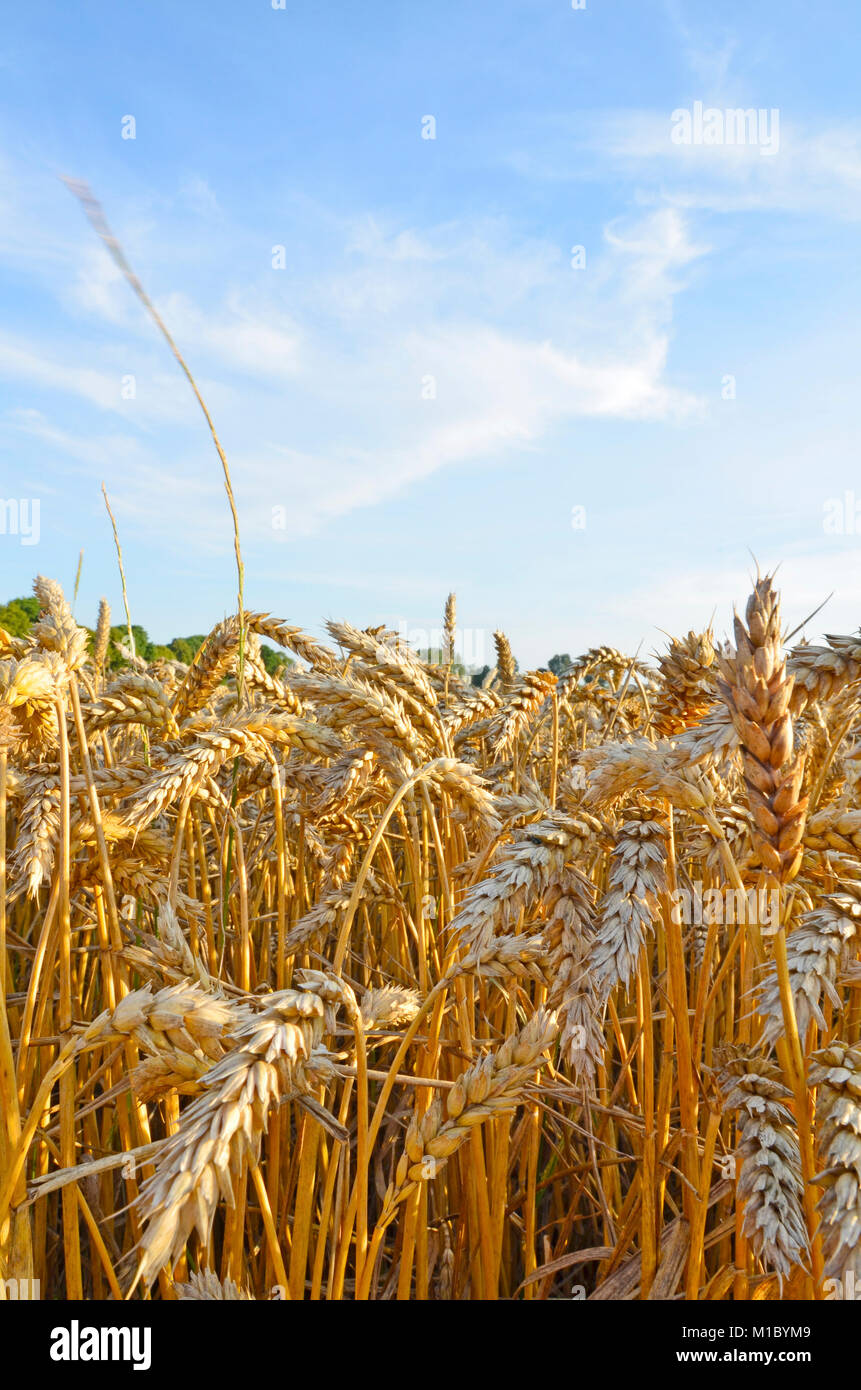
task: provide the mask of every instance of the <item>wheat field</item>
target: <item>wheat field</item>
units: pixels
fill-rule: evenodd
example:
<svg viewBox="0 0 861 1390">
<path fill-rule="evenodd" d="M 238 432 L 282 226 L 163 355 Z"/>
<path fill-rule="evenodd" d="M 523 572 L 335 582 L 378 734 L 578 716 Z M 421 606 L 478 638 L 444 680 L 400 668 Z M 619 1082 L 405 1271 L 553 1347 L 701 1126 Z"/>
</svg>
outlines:
<svg viewBox="0 0 861 1390">
<path fill-rule="evenodd" d="M 505 635 L 496 633 L 496 665 L 478 688 L 454 671 L 457 608 L 445 605 L 446 647 L 437 662 L 423 660 L 392 632 L 330 621 L 326 645 L 269 614 L 244 611 L 216 626 L 191 665 L 126 656 L 123 670 L 107 674 L 110 615 L 104 602 L 93 633 L 79 626 L 58 583 L 36 578 L 40 618 L 26 638 L 0 632 L 0 1231 L 0 1277 L 39 1280 L 43 1298 L 402 1300 L 766 1300 L 853 1297 L 861 1277 L 861 807 L 858 800 L 861 637 L 790 646 L 771 577 L 758 576 L 729 642 L 704 631 L 673 641 L 649 664 L 604 647 L 587 652 L 563 674 L 519 672 Z M 263 637 L 294 658 L 271 675 L 259 657 Z"/>
<path fill-rule="evenodd" d="M 390 629 L 329 621 L 325 643 L 269 613 L 246 609 L 238 513 L 227 459 L 193 375 L 86 186 L 70 183 L 97 234 L 170 347 L 201 408 L 223 471 L 237 562 L 236 614 L 217 624 L 189 664 L 137 654 L 118 529 L 105 491 L 119 561 L 126 629 L 113 628 L 106 599 L 92 631 L 80 626 L 59 583 L 36 577 L 37 620 L 26 635 L 0 633 L 0 1292 L 35 1285 L 47 1299 L 464 1300 L 814 1300 L 861 1297 L 861 739 L 861 635 L 790 644 L 772 576 L 758 574 L 729 640 L 691 631 L 646 662 L 600 646 L 563 669 L 521 672 L 504 631 L 494 633 L 496 665 L 475 685 L 455 662 L 459 622 L 454 593 L 445 602 L 443 649 L 420 655 Z M 274 669 L 262 638 L 285 652 Z"/>
</svg>

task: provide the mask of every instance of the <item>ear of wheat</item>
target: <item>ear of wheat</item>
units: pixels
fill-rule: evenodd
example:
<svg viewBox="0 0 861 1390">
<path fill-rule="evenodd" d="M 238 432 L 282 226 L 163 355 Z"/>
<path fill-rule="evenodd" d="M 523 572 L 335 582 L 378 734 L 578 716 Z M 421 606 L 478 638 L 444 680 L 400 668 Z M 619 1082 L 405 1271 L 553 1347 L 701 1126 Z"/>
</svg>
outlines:
<svg viewBox="0 0 861 1390">
<path fill-rule="evenodd" d="M 783 654 L 777 593 L 760 577 L 729 648 L 704 631 L 671 641 L 655 667 L 603 646 L 574 659 L 558 681 L 547 671 L 520 673 L 500 631 L 495 674 L 479 688 L 452 658 L 458 620 L 452 595 L 445 609 L 445 649 L 419 656 L 388 630 L 329 621 L 330 648 L 270 613 L 242 610 L 218 623 L 188 667 L 116 648 L 103 602 L 92 641 L 53 580 L 37 579 L 39 617 L 25 637 L 0 634 L 0 1076 L 9 1110 L 0 1138 L 0 1278 L 39 1277 L 47 1297 L 235 1299 L 567 1299 L 578 1282 L 594 1297 L 826 1297 L 828 1280 L 859 1276 L 859 983 L 861 976 L 861 822 L 855 697 L 861 648 L 849 637 Z M 780 896 L 773 938 L 739 908 L 764 883 Z M 261 637 L 293 654 L 274 675 L 262 664 Z M 735 1182 L 719 1170 L 734 1155 Z"/>
</svg>

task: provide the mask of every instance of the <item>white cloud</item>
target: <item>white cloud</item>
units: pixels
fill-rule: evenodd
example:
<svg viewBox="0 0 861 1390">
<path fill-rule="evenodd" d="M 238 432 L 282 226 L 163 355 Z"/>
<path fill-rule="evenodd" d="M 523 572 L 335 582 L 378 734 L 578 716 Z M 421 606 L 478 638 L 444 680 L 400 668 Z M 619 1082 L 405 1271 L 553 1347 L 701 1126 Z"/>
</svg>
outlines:
<svg viewBox="0 0 861 1390">
<path fill-rule="evenodd" d="M 640 199 L 683 208 L 719 211 L 788 211 L 809 213 L 841 221 L 861 219 L 861 121 L 845 121 L 811 128 L 792 118 L 792 112 L 779 108 L 779 149 L 765 157 L 759 144 L 674 144 L 671 138 L 673 109 L 692 109 L 694 98 L 718 109 L 772 109 L 757 100 L 714 99 L 705 91 L 667 105 L 666 111 L 632 109 L 585 113 L 576 120 L 545 123 L 543 140 L 535 129 L 531 143 L 512 154 L 509 162 L 527 176 L 558 181 L 605 180 L 611 167 L 615 179 L 624 174 L 639 190 Z"/>
<path fill-rule="evenodd" d="M 62 296 L 77 315 L 82 311 L 88 315 L 115 325 L 126 325 L 131 317 L 130 311 L 134 306 L 130 291 L 119 268 L 98 242 L 94 241 L 81 249 L 75 278 Z"/>
<path fill-rule="evenodd" d="M 446 467 L 494 462 L 513 452 L 536 449 L 547 432 L 576 419 L 679 420 L 700 408 L 693 395 L 674 386 L 667 370 L 673 305 L 691 265 L 708 249 L 692 243 L 682 214 L 667 208 L 608 226 L 604 246 L 590 250 L 588 275 L 569 268 L 567 247 L 516 235 L 499 219 L 464 225 L 449 223 L 419 234 L 368 218 L 343 225 L 340 250 L 317 260 L 313 273 L 292 279 L 264 270 L 264 279 L 220 293 L 216 309 L 202 309 L 202 287 L 157 295 L 159 311 L 196 374 L 232 460 L 237 497 L 253 531 L 271 533 L 271 508 L 289 501 L 286 535 L 307 534 L 358 507 L 372 506 Z M 101 246 L 81 241 L 71 282 L 54 287 L 63 308 L 78 320 L 82 306 L 104 325 L 107 345 L 76 342 L 74 351 L 0 335 L 0 372 L 43 393 L 21 405 L 39 407 L 54 448 L 81 462 L 81 444 L 57 408 L 45 406 L 44 389 L 74 394 L 100 408 L 123 413 L 136 445 L 125 452 L 121 489 L 142 518 L 150 508 L 154 530 L 180 532 L 187 479 L 209 478 L 216 461 L 186 382 L 174 372 L 165 347 Z M 180 422 L 197 432 L 168 442 L 171 462 L 166 464 L 157 427 Z M 136 400 L 120 399 L 119 378 L 131 371 L 137 378 Z M 85 445 L 103 458 L 106 450 L 85 430 Z M 422 383 L 433 377 L 436 397 L 422 400 Z M 165 253 L 149 240 L 149 258 L 163 263 Z M 177 264 L 186 263 L 190 248 L 176 243 Z M 201 527 L 186 532 L 192 545 Z"/>
<path fill-rule="evenodd" d="M 680 420 L 701 409 L 696 397 L 667 383 L 668 326 L 678 285 L 673 274 L 704 253 L 689 241 L 680 215 L 671 211 L 650 215 L 609 236 L 607 260 L 598 277 L 603 288 L 581 307 L 574 325 L 570 311 L 559 309 L 564 271 L 549 285 L 539 318 L 558 329 L 558 339 L 539 340 L 481 322 L 477 305 L 473 316 L 439 324 L 421 301 L 421 288 L 412 296 L 406 293 L 403 314 L 383 332 L 373 318 L 369 326 L 373 352 L 363 359 L 358 353 L 327 370 L 321 362 L 300 371 L 298 387 L 328 394 L 336 380 L 339 411 L 349 428 L 350 444 L 335 442 L 309 456 L 280 445 L 270 431 L 268 446 L 257 457 L 243 450 L 241 472 L 248 490 L 261 498 L 281 504 L 288 476 L 293 489 L 287 533 L 312 531 L 328 518 L 393 497 L 415 482 L 451 465 L 497 460 L 506 453 L 536 448 L 547 431 L 578 418 Z M 422 398 L 422 383 L 432 383 L 434 398 Z M 395 382 L 390 376 L 392 360 L 399 364 Z M 486 290 L 491 300 L 496 287 L 493 279 Z M 601 338 L 601 350 L 589 346 Z M 464 274 L 462 261 L 454 273 Z"/>
<path fill-rule="evenodd" d="M 279 318 L 268 306 L 254 309 L 237 290 L 228 295 L 223 311 L 219 314 L 207 313 L 194 304 L 188 295 L 178 292 L 160 298 L 156 306 L 176 341 L 183 347 L 202 349 L 222 368 L 275 378 L 294 375 L 298 361 L 300 336 L 285 315 Z"/>
<path fill-rule="evenodd" d="M 674 555 L 672 566 L 647 568 L 641 564 L 616 576 L 612 589 L 603 589 L 598 581 L 587 608 L 577 615 L 577 631 L 573 638 L 570 614 L 546 614 L 539 633 L 531 625 L 508 623 L 507 632 L 519 657 L 532 664 L 543 664 L 553 652 L 581 650 L 605 642 L 632 654 L 638 647 L 645 660 L 666 647 L 667 633 L 677 636 L 706 627 L 711 620 L 717 639 L 731 638 L 734 607 L 742 614 L 755 577 L 755 565 L 740 545 L 732 556 L 718 555 L 693 565 Z M 834 591 L 826 605 L 792 640 L 793 645 L 806 636 L 812 643 L 824 642 L 823 633 L 850 633 L 858 630 L 861 619 L 861 537 L 857 546 L 788 557 L 784 545 L 775 555 L 757 555 L 764 572 L 779 564 L 775 581 L 780 593 L 785 634 L 801 623 Z"/>
<path fill-rule="evenodd" d="M 83 366 L 74 366 L 68 361 L 47 354 L 42 346 L 8 334 L 0 334 L 0 376 L 75 395 L 103 409 L 118 409 L 120 401 L 119 379 L 101 371 Z"/>
</svg>

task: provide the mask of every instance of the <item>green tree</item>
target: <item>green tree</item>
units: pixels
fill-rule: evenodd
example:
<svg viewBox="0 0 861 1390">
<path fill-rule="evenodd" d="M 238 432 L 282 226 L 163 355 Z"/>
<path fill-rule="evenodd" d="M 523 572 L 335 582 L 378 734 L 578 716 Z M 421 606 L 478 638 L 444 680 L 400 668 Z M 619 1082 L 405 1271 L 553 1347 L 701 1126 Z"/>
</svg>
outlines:
<svg viewBox="0 0 861 1390">
<path fill-rule="evenodd" d="M 14 637 L 23 637 L 28 635 L 39 614 L 39 604 L 37 599 L 31 596 L 14 598 L 0 608 L 0 626 Z"/>
<path fill-rule="evenodd" d="M 206 639 L 203 634 L 197 634 L 189 637 L 175 637 L 169 644 L 170 651 L 172 659 L 180 661 L 187 665 L 191 664 Z"/>
<path fill-rule="evenodd" d="M 557 654 L 551 657 L 548 664 L 549 670 L 558 677 L 564 674 L 573 664 L 570 654 Z"/>
<path fill-rule="evenodd" d="M 442 648 L 418 649 L 416 654 L 423 661 L 430 665 L 441 666 L 448 666 Z M 469 673 L 463 663 L 455 658 L 451 664 L 451 669 L 454 674 L 465 679 Z"/>
<path fill-rule="evenodd" d="M 107 664 L 110 671 L 126 667 L 128 663 L 119 650 L 120 645 L 128 648 L 128 628 L 124 625 L 116 625 L 111 627 L 108 659 Z M 151 660 L 154 647 L 150 640 L 146 631 L 140 625 L 132 624 L 132 631 L 135 647 L 135 655 L 146 661 Z"/>
<path fill-rule="evenodd" d="M 136 655 L 146 661 L 163 660 L 174 660 L 190 665 L 206 640 L 205 634 L 195 634 L 185 637 L 175 637 L 166 645 L 153 643 L 145 629 L 139 625 L 132 624 Z M 0 627 L 14 637 L 28 636 L 39 614 L 39 603 L 35 597 L 18 597 L 0 606 Z M 120 652 L 120 646 L 128 648 L 128 627 L 122 623 L 111 627 L 107 663 L 108 669 L 114 671 L 124 668 L 129 664 Z M 279 668 L 295 666 L 295 662 L 285 651 L 263 644 L 261 648 L 261 657 L 267 671 L 274 675 Z M 90 635 L 91 652 L 95 634 L 91 629 L 87 629 Z"/>
<path fill-rule="evenodd" d="M 261 644 L 260 652 L 263 663 L 267 672 L 274 676 L 280 667 L 292 667 L 295 663 L 283 650 L 273 648 L 265 644 Z"/>
</svg>

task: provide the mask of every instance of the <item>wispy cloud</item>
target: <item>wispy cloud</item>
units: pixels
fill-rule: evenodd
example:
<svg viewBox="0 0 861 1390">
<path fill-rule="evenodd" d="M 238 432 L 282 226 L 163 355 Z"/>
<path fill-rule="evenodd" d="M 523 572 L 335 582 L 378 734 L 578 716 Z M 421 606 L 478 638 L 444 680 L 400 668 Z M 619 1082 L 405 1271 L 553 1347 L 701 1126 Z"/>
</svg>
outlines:
<svg viewBox="0 0 861 1390">
<path fill-rule="evenodd" d="M 765 158 L 757 143 L 674 144 L 672 112 L 690 108 L 695 99 L 718 110 L 771 110 L 771 106 L 752 100 L 721 100 L 696 91 L 691 98 L 668 101 L 665 110 L 625 109 L 579 113 L 577 118 L 544 118 L 529 131 L 529 140 L 509 152 L 508 163 L 526 177 L 553 182 L 605 181 L 609 174 L 626 179 L 638 201 L 689 210 L 797 212 L 838 221 L 857 221 L 861 216 L 861 121 L 846 121 L 805 125 L 779 108 L 779 150 Z"/>
<path fill-rule="evenodd" d="M 45 349 L 44 345 L 3 333 L 0 337 L 0 376 L 15 382 L 24 382 L 49 390 L 75 395 L 103 410 L 119 409 L 119 380 L 93 368 L 73 365 L 71 361 Z"/>
<path fill-rule="evenodd" d="M 237 465 L 237 490 L 252 531 L 272 531 L 271 510 L 288 502 L 285 536 L 313 533 L 333 518 L 393 497 L 443 468 L 466 466 L 536 448 L 548 431 L 577 419 L 680 420 L 700 408 L 695 395 L 674 385 L 668 364 L 673 303 L 689 266 L 708 250 L 692 241 L 680 213 L 665 209 L 610 225 L 583 284 L 556 245 L 516 235 L 503 221 L 446 225 L 419 234 L 368 218 L 344 225 L 340 262 L 321 265 L 295 304 L 272 270 L 278 293 L 267 297 L 259 283 L 231 287 L 217 308 L 205 308 L 185 289 L 160 294 L 158 308 L 191 361 L 200 365 Z M 102 249 L 84 246 L 70 291 L 59 292 L 66 314 L 83 305 L 109 336 L 108 347 L 76 347 L 73 360 L 13 338 L 0 342 L 0 374 L 38 388 L 71 392 L 104 410 L 122 413 L 133 431 L 165 421 L 195 427 L 192 403 L 180 376 L 156 399 L 158 343 Z M 186 531 L 180 506 L 170 520 L 165 496 L 180 504 L 184 494 L 174 466 L 162 485 L 158 439 L 137 439 L 125 454 L 122 488 L 159 533 L 172 525 L 194 545 L 198 527 Z M 80 459 L 81 445 L 39 400 L 53 448 Z M 188 437 L 178 448 L 197 478 L 207 440 Z M 136 399 L 120 400 L 121 366 L 136 374 Z"/>
</svg>

